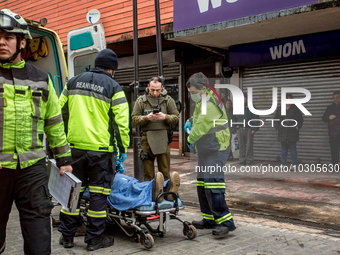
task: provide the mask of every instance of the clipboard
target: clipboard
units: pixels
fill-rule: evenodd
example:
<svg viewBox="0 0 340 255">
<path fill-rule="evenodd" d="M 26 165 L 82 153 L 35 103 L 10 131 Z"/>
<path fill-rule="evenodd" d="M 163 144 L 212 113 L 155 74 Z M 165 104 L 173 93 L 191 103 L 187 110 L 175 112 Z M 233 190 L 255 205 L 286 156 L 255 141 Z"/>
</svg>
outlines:
<svg viewBox="0 0 340 255">
<path fill-rule="evenodd" d="M 69 172 L 65 172 L 63 176 L 60 176 L 60 170 L 52 160 L 48 160 L 48 165 L 47 170 L 48 168 L 49 178 L 48 187 L 51 195 L 65 208 L 72 213 L 76 212 L 80 191 L 82 183 L 76 176 Z"/>
</svg>

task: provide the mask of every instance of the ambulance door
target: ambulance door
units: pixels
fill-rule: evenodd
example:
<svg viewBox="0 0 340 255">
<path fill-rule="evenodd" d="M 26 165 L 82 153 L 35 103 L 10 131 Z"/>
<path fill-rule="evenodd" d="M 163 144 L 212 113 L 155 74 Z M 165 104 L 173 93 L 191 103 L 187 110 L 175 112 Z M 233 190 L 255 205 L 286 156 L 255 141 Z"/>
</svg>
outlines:
<svg viewBox="0 0 340 255">
<path fill-rule="evenodd" d="M 26 62 L 36 66 L 46 72 L 53 83 L 55 89 L 58 96 L 61 94 L 63 87 L 66 82 L 68 77 L 65 57 L 61 42 L 57 34 L 53 31 L 48 29 L 41 26 L 39 22 L 35 22 L 26 19 L 29 26 L 30 32 L 33 39 L 31 40 L 27 40 L 27 45 L 23 52 L 22 57 Z"/>
<path fill-rule="evenodd" d="M 106 48 L 106 44 L 104 30 L 103 26 L 101 22 L 94 24 L 80 28 L 75 29 L 68 32 L 68 49 L 67 53 L 68 57 L 68 69 L 69 79 L 81 73 L 89 71 L 90 69 L 94 67 L 94 61 L 99 51 Z"/>
</svg>

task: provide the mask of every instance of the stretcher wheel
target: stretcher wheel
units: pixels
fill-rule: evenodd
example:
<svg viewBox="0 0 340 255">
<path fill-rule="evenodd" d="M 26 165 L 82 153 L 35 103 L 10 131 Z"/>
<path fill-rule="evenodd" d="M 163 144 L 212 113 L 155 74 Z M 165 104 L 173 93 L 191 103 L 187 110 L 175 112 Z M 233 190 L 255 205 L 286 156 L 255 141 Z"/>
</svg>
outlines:
<svg viewBox="0 0 340 255">
<path fill-rule="evenodd" d="M 162 238 L 164 237 L 164 232 L 159 231 L 159 225 L 157 228 L 158 236 Z"/>
<path fill-rule="evenodd" d="M 143 244 L 145 248 L 150 249 L 152 248 L 154 244 L 154 240 L 151 234 L 146 234 L 144 239 L 143 240 Z"/>
<path fill-rule="evenodd" d="M 140 236 L 136 233 L 135 232 L 133 239 L 134 237 L 134 241 L 138 243 L 140 242 Z"/>
<path fill-rule="evenodd" d="M 187 230 L 183 230 L 184 234 L 186 235 L 188 239 L 193 239 L 197 236 L 197 232 L 196 228 L 192 225 L 189 225 Z"/>
</svg>

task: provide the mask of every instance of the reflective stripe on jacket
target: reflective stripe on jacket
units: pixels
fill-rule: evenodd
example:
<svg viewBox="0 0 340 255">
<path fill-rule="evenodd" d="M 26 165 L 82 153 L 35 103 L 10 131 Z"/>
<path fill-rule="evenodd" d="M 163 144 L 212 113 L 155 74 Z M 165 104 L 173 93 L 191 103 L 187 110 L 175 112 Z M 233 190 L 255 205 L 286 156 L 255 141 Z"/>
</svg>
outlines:
<svg viewBox="0 0 340 255">
<path fill-rule="evenodd" d="M 58 165 L 62 165 L 71 158 L 71 152 L 66 140 L 58 98 L 56 94 L 51 81 L 48 77 L 47 73 L 34 66 L 21 61 L 17 63 L 12 63 L 0 64 L 0 162 L 3 167 L 12 169 L 16 169 L 18 160 L 21 168 L 25 168 L 34 164 L 38 161 L 47 156 L 43 147 L 44 132 L 46 133 L 49 144 L 54 154 Z"/>
<path fill-rule="evenodd" d="M 130 142 L 129 129 L 129 108 L 125 94 L 120 85 L 104 70 L 97 68 L 92 68 L 89 72 L 83 73 L 70 79 L 63 91 L 59 99 L 59 103 L 63 110 L 63 117 L 65 122 L 67 133 L 67 138 L 71 147 L 84 150 L 113 152 L 117 146 L 120 152 L 126 152 Z"/>
</svg>

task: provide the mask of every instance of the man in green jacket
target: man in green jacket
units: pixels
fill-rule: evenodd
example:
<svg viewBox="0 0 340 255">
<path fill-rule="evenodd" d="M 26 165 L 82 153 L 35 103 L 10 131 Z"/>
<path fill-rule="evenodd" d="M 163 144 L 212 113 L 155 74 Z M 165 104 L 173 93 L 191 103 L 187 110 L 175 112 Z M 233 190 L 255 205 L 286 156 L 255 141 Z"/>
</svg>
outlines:
<svg viewBox="0 0 340 255">
<path fill-rule="evenodd" d="M 164 179 L 166 180 L 170 178 L 170 147 L 168 137 L 168 133 L 170 130 L 170 125 L 176 125 L 179 119 L 179 114 L 174 99 L 168 95 L 166 90 L 163 86 L 163 81 L 158 77 L 151 78 L 147 89 L 146 90 L 145 94 L 137 99 L 132 112 L 132 120 L 135 125 L 140 125 L 141 127 L 143 154 L 144 181 L 150 181 L 155 178 L 154 167 L 154 161 L 156 157 L 159 171 L 164 175 Z"/>
<path fill-rule="evenodd" d="M 63 125 L 61 110 L 58 103 L 58 99 L 48 74 L 40 69 L 21 60 L 21 50 L 26 46 L 26 39 L 32 39 L 25 20 L 21 17 L 6 8 L 0 12 L 0 170 L 0 254 L 5 250 L 6 227 L 10 211 L 14 200 L 19 211 L 22 234 L 24 239 L 24 254 L 51 254 L 51 227 L 50 216 L 53 205 L 50 200 L 48 188 L 48 177 L 46 165 L 46 155 L 43 145 L 44 132 L 60 169 L 61 176 L 66 171 L 72 172 L 71 161 L 71 152 L 66 140 Z"/>
<path fill-rule="evenodd" d="M 88 72 L 83 73 L 70 79 L 64 89 L 59 99 L 63 112 L 63 116 L 67 129 L 67 138 L 72 151 L 74 173 L 82 182 L 80 200 L 86 187 L 89 186 L 90 198 L 90 203 L 88 214 L 89 223 L 86 228 L 85 239 L 87 250 L 91 251 L 110 246 L 114 243 L 113 236 L 103 236 L 106 217 L 107 197 L 110 193 L 114 173 L 116 169 L 117 152 L 119 152 L 119 162 L 123 162 L 126 158 L 126 153 L 130 142 L 129 131 L 129 109 L 125 94 L 121 87 L 113 78 L 114 73 L 118 66 L 117 56 L 111 49 L 105 49 L 99 52 L 95 60 L 95 67 Z M 61 224 L 58 229 L 62 234 L 58 242 L 66 248 L 72 248 L 76 229 L 83 223 L 78 204 L 78 209 L 76 213 L 70 213 L 63 207 L 60 214 Z"/>
</svg>

